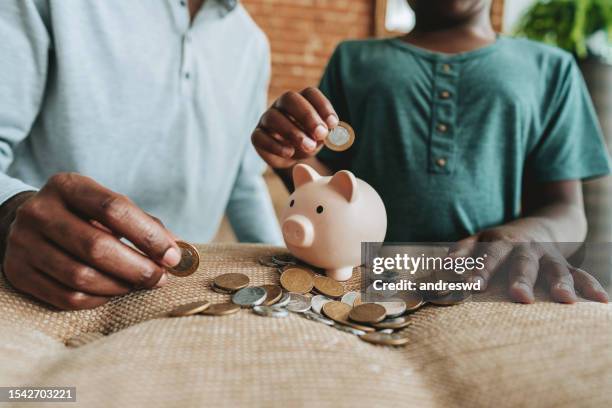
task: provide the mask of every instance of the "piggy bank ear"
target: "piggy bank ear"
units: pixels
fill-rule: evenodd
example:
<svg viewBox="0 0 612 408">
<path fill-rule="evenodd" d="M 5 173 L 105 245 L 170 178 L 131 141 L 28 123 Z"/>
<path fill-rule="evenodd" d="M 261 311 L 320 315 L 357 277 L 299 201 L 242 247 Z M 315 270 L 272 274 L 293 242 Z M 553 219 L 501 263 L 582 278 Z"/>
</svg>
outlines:
<svg viewBox="0 0 612 408">
<path fill-rule="evenodd" d="M 350 171 L 343 170 L 336 173 L 329 182 L 329 185 L 335 190 L 341 194 L 348 202 L 353 202 L 357 200 L 358 194 L 357 180 L 354 175 Z"/>
<path fill-rule="evenodd" d="M 307 165 L 303 164 L 297 164 L 293 170 L 293 176 L 294 186 L 296 189 L 301 186 L 305 184 L 316 180 L 320 178 L 320 175 L 311 167 Z"/>
</svg>

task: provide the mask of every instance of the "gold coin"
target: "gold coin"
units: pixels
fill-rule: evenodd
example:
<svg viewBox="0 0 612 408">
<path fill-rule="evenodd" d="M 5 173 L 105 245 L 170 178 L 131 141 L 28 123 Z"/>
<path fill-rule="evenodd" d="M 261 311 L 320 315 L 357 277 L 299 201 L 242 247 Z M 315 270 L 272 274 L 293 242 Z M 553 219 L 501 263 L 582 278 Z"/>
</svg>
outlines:
<svg viewBox="0 0 612 408">
<path fill-rule="evenodd" d="M 302 294 L 308 293 L 312 290 L 314 285 L 313 278 L 310 273 L 306 270 L 301 268 L 294 267 L 285 270 L 280 277 L 280 281 L 281 285 L 286 291 L 291 292 Z"/>
<path fill-rule="evenodd" d="M 215 316 L 227 315 L 232 314 L 238 312 L 241 308 L 240 306 L 232 303 L 220 303 L 216 304 L 213 304 L 202 312 L 199 314 Z"/>
<path fill-rule="evenodd" d="M 368 324 L 377 323 L 385 319 L 386 313 L 386 309 L 382 305 L 373 303 L 365 303 L 353 308 L 350 312 L 349 316 L 350 320 L 354 321 L 358 323 L 364 323 Z"/>
<path fill-rule="evenodd" d="M 199 301 L 190 303 L 179 306 L 171 311 L 168 316 L 175 317 L 181 317 L 193 315 L 201 312 L 207 309 L 211 304 L 210 302 L 205 300 L 206 301 Z"/>
<path fill-rule="evenodd" d="M 407 291 L 406 293 L 407 299 L 405 299 L 406 306 L 406 310 L 409 312 L 415 311 L 421 307 L 424 303 L 424 299 L 421 293 L 413 291 Z"/>
<path fill-rule="evenodd" d="M 211 285 L 211 289 L 215 292 L 222 294 L 233 294 L 234 292 L 234 291 L 222 289 L 217 287 L 213 282 Z"/>
<path fill-rule="evenodd" d="M 323 314 L 333 320 L 342 323 L 348 320 L 348 317 L 351 310 L 351 306 L 341 302 L 337 301 L 333 301 L 327 303 L 323 305 L 322 310 Z"/>
<path fill-rule="evenodd" d="M 348 124 L 344 122 L 340 121 L 336 127 L 330 130 L 330 131 L 324 142 L 325 146 L 331 150 L 336 151 L 344 151 L 350 148 L 354 142 L 355 138 L 355 134 L 353 128 Z"/>
<path fill-rule="evenodd" d="M 181 250 L 181 259 L 178 265 L 171 268 L 167 268 L 168 272 L 176 276 L 183 277 L 189 276 L 194 273 L 197 269 L 199 265 L 200 261 L 200 257 L 198 251 L 195 246 L 185 242 L 181 241 L 175 241 Z"/>
<path fill-rule="evenodd" d="M 374 344 L 383 345 L 398 346 L 407 344 L 409 340 L 408 337 L 400 334 L 389 334 L 377 332 L 371 332 L 359 337 L 364 341 Z"/>
<path fill-rule="evenodd" d="M 374 327 L 378 329 L 393 329 L 393 330 L 405 328 L 411 324 L 411 320 L 408 317 L 404 316 L 403 317 L 399 317 L 391 319 L 386 319 L 378 323 L 373 324 Z"/>
<path fill-rule="evenodd" d="M 237 291 L 245 287 L 247 287 L 250 281 L 248 276 L 240 273 L 227 273 L 217 276 L 214 280 L 214 284 L 217 288 L 228 291 Z"/>
<path fill-rule="evenodd" d="M 310 268 L 302 265 L 298 266 L 294 265 L 287 265 L 282 267 L 279 270 L 281 274 L 286 270 L 291 269 L 299 269 L 303 270 L 307 272 L 311 275 L 313 279 L 317 276 L 321 276 L 315 272 Z"/>
<path fill-rule="evenodd" d="M 361 298 L 361 293 L 359 293 L 356 297 L 353 303 L 353 307 L 359 306 L 359 305 L 363 304 L 363 302 Z"/>
<path fill-rule="evenodd" d="M 262 285 L 261 287 L 265 289 L 267 294 L 266 298 L 263 303 L 264 306 L 269 306 L 274 304 L 278 302 L 282 296 L 282 288 L 277 285 L 273 285 L 269 284 L 267 285 Z"/>
<path fill-rule="evenodd" d="M 314 289 L 321 294 L 331 298 L 337 298 L 341 297 L 344 293 L 344 288 L 340 283 L 335 280 L 328 277 L 322 276 L 316 276 L 314 279 Z"/>
<path fill-rule="evenodd" d="M 355 328 L 356 329 L 361 330 L 367 332 L 372 332 L 376 330 L 373 326 L 368 326 L 356 323 L 347 319 L 348 320 L 341 321 L 337 321 L 338 323 Z"/>
</svg>

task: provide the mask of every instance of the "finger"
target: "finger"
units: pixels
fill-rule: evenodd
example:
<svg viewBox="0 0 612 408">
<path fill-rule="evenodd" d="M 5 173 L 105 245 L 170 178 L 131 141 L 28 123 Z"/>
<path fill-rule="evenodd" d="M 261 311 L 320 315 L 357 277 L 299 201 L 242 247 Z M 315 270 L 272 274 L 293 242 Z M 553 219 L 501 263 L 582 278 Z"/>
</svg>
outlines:
<svg viewBox="0 0 612 408">
<path fill-rule="evenodd" d="M 67 287 L 77 291 L 80 291 L 91 295 L 106 296 L 113 296 L 122 295 L 130 292 L 130 288 L 126 283 L 101 272 L 76 260 L 41 237 L 37 237 L 32 235 L 26 238 L 29 243 L 28 247 L 22 248 L 23 259 L 28 259 L 30 264 L 40 271 L 55 279 Z M 28 250 L 28 248 L 35 248 L 35 250 Z"/>
<path fill-rule="evenodd" d="M 291 158 L 295 152 L 295 150 L 292 146 L 288 145 L 283 145 L 277 138 L 281 138 L 280 135 L 276 138 L 266 132 L 260 128 L 256 128 L 252 135 L 252 142 L 255 147 L 260 150 L 265 151 L 269 154 L 285 158 Z"/>
<path fill-rule="evenodd" d="M 305 132 L 309 136 L 314 140 L 322 140 L 326 138 L 329 132 L 329 129 L 313 105 L 303 96 L 296 92 L 287 92 L 275 101 L 274 107 L 284 113 L 290 115 Z"/>
<path fill-rule="evenodd" d="M 123 243 L 115 237 L 108 233 L 92 226 L 63 208 L 57 208 L 54 213 L 52 221 L 42 228 L 42 234 L 52 242 L 73 256 L 79 261 L 100 271 L 109 274 L 138 288 L 143 287 L 149 288 L 155 285 L 160 279 L 165 269 L 147 257 Z"/>
<path fill-rule="evenodd" d="M 44 302 L 63 310 L 74 310 L 89 309 L 97 307 L 107 302 L 111 299 L 107 297 L 89 295 L 82 292 L 71 290 L 63 285 L 30 266 L 21 264 L 19 267 L 19 274 L 12 274 L 11 283 L 18 289 Z M 13 266 L 9 267 L 7 264 L 7 269 L 14 270 Z"/>
<path fill-rule="evenodd" d="M 452 245 L 449 249 L 448 254 L 449 257 L 463 257 L 471 255 L 474 251 L 478 242 L 478 235 L 473 235 L 458 241 Z"/>
<path fill-rule="evenodd" d="M 480 281 L 480 283 L 482 290 L 486 289 L 491 279 L 502 267 L 508 256 L 512 253 L 513 247 L 511 243 L 502 241 L 496 241 L 492 242 L 479 242 L 476 248 L 473 256 L 476 258 L 482 258 L 483 268 L 479 269 L 474 269 L 472 280 L 474 282 Z"/>
<path fill-rule="evenodd" d="M 509 274 L 509 294 L 513 300 L 522 303 L 533 303 L 535 300 L 533 289 L 537 279 L 539 267 L 539 262 L 538 255 L 523 246 L 516 247 L 507 259 L 507 263 Z"/>
<path fill-rule="evenodd" d="M 294 123 L 281 112 L 277 109 L 270 109 L 261 117 L 261 126 L 270 134 L 277 133 L 287 140 L 296 148 L 306 152 L 313 152 L 316 150 L 317 144 L 314 140 L 309 137 Z"/>
<path fill-rule="evenodd" d="M 597 301 L 597 302 L 608 303 L 609 299 L 608 295 L 600 283 L 590 273 L 578 268 L 569 268 L 573 278 L 576 289 L 587 299 Z"/>
<path fill-rule="evenodd" d="M 571 274 L 568 268 L 567 263 L 560 259 L 546 255 L 540 261 L 540 269 L 544 276 L 547 282 L 551 296 L 556 301 L 562 303 L 574 303 L 578 300 L 574 288 L 574 282 Z"/>
<path fill-rule="evenodd" d="M 319 89 L 312 87 L 308 87 L 301 92 L 301 94 L 316 110 L 320 118 L 323 118 L 329 129 L 335 128 L 339 122 L 338 116 L 331 103 Z"/>
<path fill-rule="evenodd" d="M 87 177 L 74 174 L 62 174 L 55 182 L 58 186 L 63 199 L 69 206 L 88 217 L 98 221 L 118 235 L 126 238 L 143 252 L 156 261 L 171 267 L 177 265 L 181 258 L 181 252 L 169 233 L 164 227 L 153 221 L 150 217 L 127 198 L 106 188 Z"/>
</svg>

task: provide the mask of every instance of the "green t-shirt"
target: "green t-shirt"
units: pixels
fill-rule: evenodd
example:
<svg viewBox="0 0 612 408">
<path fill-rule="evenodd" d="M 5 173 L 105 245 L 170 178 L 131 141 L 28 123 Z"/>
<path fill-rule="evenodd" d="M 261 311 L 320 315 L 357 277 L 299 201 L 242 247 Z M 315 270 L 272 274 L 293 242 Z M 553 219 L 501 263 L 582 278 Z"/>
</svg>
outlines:
<svg viewBox="0 0 612 408">
<path fill-rule="evenodd" d="M 346 151 L 336 153 L 324 148 L 317 156 L 335 170 L 348 169 L 374 187 L 382 197 L 388 213 L 387 241 L 453 241 L 514 219 L 520 215 L 523 178 L 538 181 L 573 180 L 605 175 L 610 172 L 609 159 L 585 84 L 572 56 L 564 51 L 528 40 L 499 37 L 494 44 L 474 51 L 452 55 L 436 53 L 410 45 L 399 39 L 352 41 L 342 43 L 331 58 L 320 86 L 335 108 L 340 118 L 353 126 L 356 136 L 355 144 Z"/>
</svg>

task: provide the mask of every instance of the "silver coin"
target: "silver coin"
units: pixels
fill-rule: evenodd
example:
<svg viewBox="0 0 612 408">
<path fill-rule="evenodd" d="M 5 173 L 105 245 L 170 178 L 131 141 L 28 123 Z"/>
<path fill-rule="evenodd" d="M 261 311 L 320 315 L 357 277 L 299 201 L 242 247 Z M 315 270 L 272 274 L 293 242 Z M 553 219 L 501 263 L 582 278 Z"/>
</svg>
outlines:
<svg viewBox="0 0 612 408">
<path fill-rule="evenodd" d="M 337 126 L 329 132 L 328 137 L 330 143 L 337 146 L 341 146 L 349 142 L 351 137 L 349 130 L 341 126 Z"/>
<path fill-rule="evenodd" d="M 288 254 L 282 254 L 280 255 L 276 255 L 272 256 L 272 262 L 274 263 L 278 266 L 293 265 L 297 264 L 297 261 L 292 255 Z"/>
<path fill-rule="evenodd" d="M 243 307 L 250 307 L 259 305 L 265 301 L 267 294 L 264 288 L 258 287 L 246 287 L 236 292 L 232 297 L 232 302 Z"/>
<path fill-rule="evenodd" d="M 311 298 L 305 296 L 300 294 L 294 293 L 289 293 L 290 297 L 290 300 L 287 306 L 288 310 L 293 312 L 300 313 L 304 312 L 310 309 L 311 305 Z"/>
<path fill-rule="evenodd" d="M 234 291 L 223 289 L 222 289 L 218 287 L 213 283 L 211 285 L 211 289 L 216 292 L 222 294 L 230 294 L 234 293 Z"/>
<path fill-rule="evenodd" d="M 335 325 L 334 324 L 334 321 L 316 313 L 312 311 L 308 310 L 302 313 L 302 314 L 305 318 L 321 323 L 331 326 Z"/>
<path fill-rule="evenodd" d="M 268 267 L 277 267 L 277 264 L 274 262 L 273 261 L 271 256 L 262 256 L 264 257 L 260 257 L 259 260 L 258 260 L 261 265 Z"/>
<path fill-rule="evenodd" d="M 389 334 L 393 334 L 394 332 L 394 330 L 392 329 L 381 329 L 383 330 L 378 330 L 379 333 Z"/>
<path fill-rule="evenodd" d="M 269 317 L 282 318 L 288 316 L 288 311 L 285 309 L 268 306 L 254 306 L 253 311 L 257 314 L 261 316 Z"/>
<path fill-rule="evenodd" d="M 351 291 L 352 292 L 348 292 L 342 296 L 341 301 L 343 303 L 347 304 L 352 307 L 354 306 L 354 303 L 357 298 L 361 296 L 359 292 Z"/>
<path fill-rule="evenodd" d="M 311 300 L 311 307 L 313 311 L 320 315 L 321 315 L 321 310 L 324 304 L 328 303 L 332 301 L 333 300 L 323 295 L 315 295 Z"/>
<path fill-rule="evenodd" d="M 360 336 L 366 334 L 366 332 L 355 328 L 343 325 L 336 323 L 335 322 L 333 327 L 334 327 L 339 330 L 358 336 Z"/>
<path fill-rule="evenodd" d="M 399 317 L 405 313 L 407 308 L 405 301 L 393 301 L 389 302 L 374 302 L 384 307 L 386 311 L 386 317 L 389 318 Z"/>
<path fill-rule="evenodd" d="M 283 293 L 279 301 L 274 304 L 273 307 L 281 308 L 286 307 L 289 303 L 291 299 L 289 294 L 287 292 L 283 292 Z"/>
</svg>

